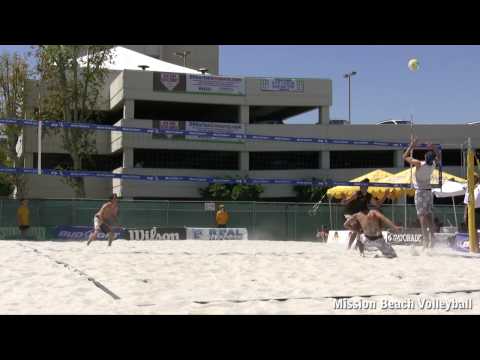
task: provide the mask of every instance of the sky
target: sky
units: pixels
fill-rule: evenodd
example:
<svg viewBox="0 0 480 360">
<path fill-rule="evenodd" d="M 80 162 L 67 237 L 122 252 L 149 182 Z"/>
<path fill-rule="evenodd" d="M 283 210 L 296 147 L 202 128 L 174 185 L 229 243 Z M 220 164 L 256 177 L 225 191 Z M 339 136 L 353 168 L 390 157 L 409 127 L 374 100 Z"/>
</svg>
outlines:
<svg viewBox="0 0 480 360">
<path fill-rule="evenodd" d="M 440 45 L 386 45 L 382 46 L 356 45 L 290 45 L 286 46 L 270 45 L 221 45 L 220 50 L 220 74 L 234 76 L 301 77 L 331 79 L 333 90 L 333 104 L 330 110 L 330 119 L 348 119 L 348 90 L 347 81 L 342 75 L 353 70 L 357 72 L 351 81 L 352 124 L 370 124 L 389 119 L 409 120 L 412 115 L 415 124 L 443 124 L 447 123 L 460 124 L 480 120 L 480 109 L 478 105 L 480 98 L 480 46 Z M 287 123 L 315 123 L 318 116 L 316 112 L 310 112 L 291 119 Z M 27 52 L 30 46 L 0 46 L 0 53 L 4 51 Z M 420 71 L 412 72 L 406 67 L 410 58 L 417 58 L 420 63 Z"/>
</svg>

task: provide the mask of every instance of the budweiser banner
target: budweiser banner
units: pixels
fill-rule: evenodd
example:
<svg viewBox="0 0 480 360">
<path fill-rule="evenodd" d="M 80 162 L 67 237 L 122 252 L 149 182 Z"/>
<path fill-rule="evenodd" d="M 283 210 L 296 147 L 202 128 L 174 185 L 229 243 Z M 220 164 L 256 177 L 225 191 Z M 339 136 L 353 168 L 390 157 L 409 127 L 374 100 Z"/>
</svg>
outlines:
<svg viewBox="0 0 480 360">
<path fill-rule="evenodd" d="M 304 79 L 275 78 L 267 78 L 260 80 L 260 85 L 261 91 L 271 91 L 278 92 L 276 91 L 285 92 L 304 92 Z"/>
<path fill-rule="evenodd" d="M 93 226 L 78 226 L 60 225 L 55 228 L 53 232 L 53 236 L 55 239 L 68 240 L 87 240 L 93 231 Z M 127 234 L 123 228 L 115 227 L 112 229 L 116 239 L 121 239 L 125 238 Z M 107 234 L 98 231 L 97 236 L 97 240 L 103 240 L 107 239 Z"/>
<path fill-rule="evenodd" d="M 186 74 L 186 91 L 196 93 L 207 93 L 225 95 L 245 95 L 245 82 L 243 78 L 226 77 L 205 75 Z"/>
</svg>

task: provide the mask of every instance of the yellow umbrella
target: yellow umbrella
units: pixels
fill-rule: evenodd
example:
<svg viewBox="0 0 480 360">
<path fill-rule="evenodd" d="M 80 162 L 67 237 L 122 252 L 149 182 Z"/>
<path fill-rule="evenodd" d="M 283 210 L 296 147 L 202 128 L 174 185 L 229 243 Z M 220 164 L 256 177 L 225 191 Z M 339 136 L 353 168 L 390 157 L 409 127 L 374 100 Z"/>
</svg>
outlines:
<svg viewBox="0 0 480 360">
<path fill-rule="evenodd" d="M 343 199 L 352 195 L 361 189 L 357 186 L 335 186 L 337 187 L 330 188 L 327 192 L 327 196 L 331 198 Z M 392 175 L 392 173 L 379 169 L 373 171 L 349 181 L 354 182 L 360 182 L 367 177 L 371 182 L 384 182 L 383 179 Z M 375 188 L 369 188 L 369 192 L 372 193 L 371 190 Z"/>
<path fill-rule="evenodd" d="M 385 191 L 389 190 L 390 192 L 387 198 L 393 199 L 397 199 L 406 193 L 409 196 L 413 196 L 415 193 L 415 189 L 394 188 L 378 187 L 369 187 L 369 192 L 376 197 L 379 198 L 383 197 Z M 399 184 L 410 184 L 410 167 L 398 173 L 384 178 L 380 182 L 386 183 Z M 464 183 L 467 181 L 465 179 L 456 176 L 443 171 L 442 174 L 442 182 L 448 180 L 452 180 L 460 183 Z M 432 184 L 439 184 L 439 173 L 438 169 L 434 169 L 431 180 Z M 414 178 L 414 175 L 417 168 L 413 167 L 412 171 L 412 175 Z"/>
</svg>

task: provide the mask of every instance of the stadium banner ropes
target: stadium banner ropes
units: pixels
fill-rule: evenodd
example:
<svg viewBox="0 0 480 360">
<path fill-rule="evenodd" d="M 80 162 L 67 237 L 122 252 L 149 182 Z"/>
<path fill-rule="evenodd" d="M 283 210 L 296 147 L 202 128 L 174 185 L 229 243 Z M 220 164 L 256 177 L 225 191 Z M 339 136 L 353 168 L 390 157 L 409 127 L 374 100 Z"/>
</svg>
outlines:
<svg viewBox="0 0 480 360">
<path fill-rule="evenodd" d="M 411 184 L 376 183 L 376 182 L 365 183 L 359 182 L 337 181 L 312 179 L 308 180 L 304 179 L 283 179 L 261 178 L 239 178 L 233 179 L 209 177 L 187 176 L 169 176 L 147 175 L 123 174 L 104 172 L 49 169 L 41 169 L 42 175 L 65 177 L 90 177 L 129 180 L 146 181 L 156 182 L 160 181 L 169 182 L 191 182 L 225 184 L 236 184 L 261 185 L 265 184 L 278 185 L 300 185 L 321 187 L 344 186 L 359 186 L 401 188 L 411 188 Z M 0 167 L 0 173 L 15 174 L 26 174 L 37 175 L 38 168 L 18 168 Z"/>
<path fill-rule="evenodd" d="M 101 131 L 114 131 L 130 133 L 160 134 L 169 135 L 182 135 L 186 137 L 194 137 L 198 139 L 202 137 L 224 139 L 230 138 L 235 139 L 265 141 L 272 141 L 321 144 L 354 145 L 363 145 L 399 148 L 406 148 L 410 143 L 367 140 L 327 139 L 304 137 L 275 136 L 250 134 L 230 133 L 225 132 L 219 133 L 204 131 L 181 130 L 154 128 L 123 127 L 117 126 L 82 123 L 74 123 L 59 121 L 42 121 L 42 127 L 53 128 L 72 128 Z M 6 119 L 0 119 L 0 124 L 8 125 L 27 126 L 38 127 L 38 121 L 34 120 Z M 417 148 L 427 148 L 428 144 L 417 144 Z"/>
<path fill-rule="evenodd" d="M 282 179 L 258 178 L 230 179 L 209 177 L 187 176 L 169 176 L 122 174 L 105 172 L 47 169 L 42 169 L 42 175 L 66 177 L 89 177 L 144 181 L 196 182 L 203 183 L 246 184 L 299 185 L 323 187 L 344 186 L 360 186 L 402 188 L 411 188 L 411 184 L 376 183 L 372 182 L 368 183 L 309 179 Z M 276 141 L 329 144 L 364 145 L 380 146 L 385 147 L 404 148 L 410 144 L 406 143 L 359 140 L 329 139 L 295 137 L 273 136 L 245 134 L 219 133 L 151 128 L 120 127 L 116 126 L 81 123 L 74 123 L 58 121 L 42 121 L 42 127 L 55 128 L 76 128 L 101 131 L 115 131 L 131 133 L 162 134 L 178 135 L 225 139 L 226 138 L 258 140 L 263 141 Z M 6 125 L 29 126 L 38 127 L 39 122 L 35 120 L 5 119 L 0 119 L 0 124 Z M 37 175 L 38 171 L 36 168 L 16 168 L 0 167 L 0 173 Z M 420 144 L 418 148 L 427 147 L 427 144 Z"/>
</svg>

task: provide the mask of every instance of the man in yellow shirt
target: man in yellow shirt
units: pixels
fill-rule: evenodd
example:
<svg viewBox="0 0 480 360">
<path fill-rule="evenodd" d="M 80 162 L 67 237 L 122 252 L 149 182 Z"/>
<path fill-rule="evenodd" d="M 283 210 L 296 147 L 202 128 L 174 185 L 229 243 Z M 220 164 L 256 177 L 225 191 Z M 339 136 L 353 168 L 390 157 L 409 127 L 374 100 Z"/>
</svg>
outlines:
<svg viewBox="0 0 480 360">
<path fill-rule="evenodd" d="M 216 219 L 217 227 L 220 228 L 226 228 L 226 224 L 228 223 L 229 219 L 229 215 L 227 211 L 225 210 L 224 205 L 220 205 L 219 208 L 219 209 L 216 214 Z"/>
<path fill-rule="evenodd" d="M 17 220 L 22 239 L 26 238 L 27 231 L 30 226 L 29 218 L 29 214 L 28 201 L 24 199 L 20 199 L 20 206 L 17 210 Z"/>
</svg>

